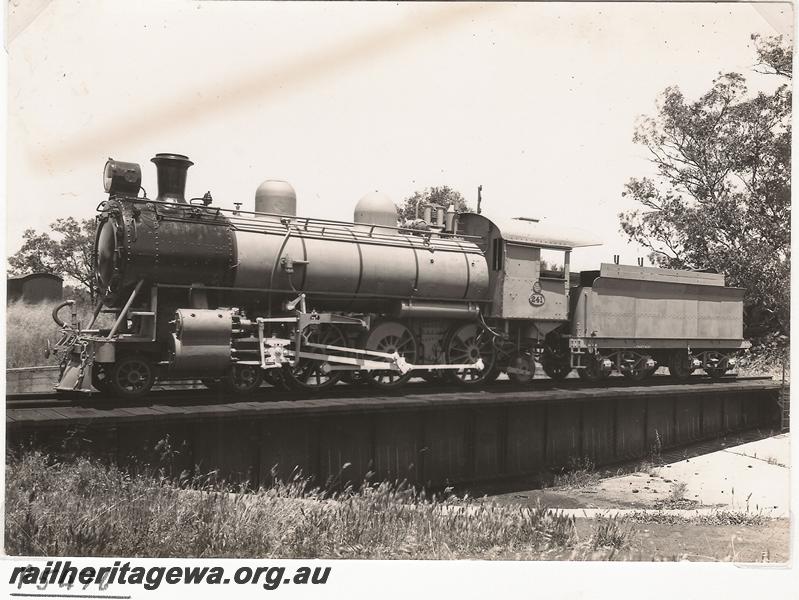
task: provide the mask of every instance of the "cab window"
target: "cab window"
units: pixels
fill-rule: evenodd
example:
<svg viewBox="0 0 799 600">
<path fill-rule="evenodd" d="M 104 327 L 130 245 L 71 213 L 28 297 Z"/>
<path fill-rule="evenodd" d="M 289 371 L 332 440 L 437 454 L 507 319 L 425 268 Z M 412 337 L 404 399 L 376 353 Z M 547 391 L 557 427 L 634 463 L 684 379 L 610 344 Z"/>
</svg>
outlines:
<svg viewBox="0 0 799 600">
<path fill-rule="evenodd" d="M 541 249 L 540 258 L 540 271 L 542 277 L 557 278 L 563 279 L 565 276 L 565 252 L 561 250 L 545 249 Z"/>
</svg>

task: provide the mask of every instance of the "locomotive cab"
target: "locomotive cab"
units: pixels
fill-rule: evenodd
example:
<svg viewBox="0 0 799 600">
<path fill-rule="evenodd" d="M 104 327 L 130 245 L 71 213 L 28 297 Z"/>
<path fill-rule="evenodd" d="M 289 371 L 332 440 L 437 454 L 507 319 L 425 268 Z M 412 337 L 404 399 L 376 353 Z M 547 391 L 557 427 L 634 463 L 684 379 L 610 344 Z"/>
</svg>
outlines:
<svg viewBox="0 0 799 600">
<path fill-rule="evenodd" d="M 486 313 L 487 317 L 515 322 L 521 330 L 521 336 L 530 339 L 543 339 L 547 334 L 569 320 L 569 277 L 571 249 L 601 244 L 578 231 L 567 232 L 566 236 L 553 234 L 537 220 L 523 217 L 508 219 L 490 219 L 483 215 L 468 213 L 460 215 L 460 232 L 465 235 L 478 236 L 490 267 L 489 284 L 491 303 Z"/>
</svg>

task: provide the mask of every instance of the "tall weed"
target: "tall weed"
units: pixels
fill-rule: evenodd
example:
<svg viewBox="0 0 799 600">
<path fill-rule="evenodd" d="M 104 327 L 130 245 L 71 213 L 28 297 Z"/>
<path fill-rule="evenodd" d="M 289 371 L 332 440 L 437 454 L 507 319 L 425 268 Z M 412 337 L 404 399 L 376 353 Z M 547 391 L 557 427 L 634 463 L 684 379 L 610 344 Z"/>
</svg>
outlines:
<svg viewBox="0 0 799 600">
<path fill-rule="evenodd" d="M 132 474 L 83 458 L 61 462 L 41 453 L 31 452 L 8 459 L 6 482 L 6 552 L 13 555 L 116 555 L 140 557 L 257 557 L 312 558 L 320 557 L 449 559 L 454 558 L 538 559 L 556 553 L 590 555 L 591 544 L 577 540 L 574 518 L 541 506 L 502 505 L 483 499 L 435 498 L 402 483 L 379 483 L 333 493 L 312 487 L 298 474 L 269 488 L 245 493 L 242 487 L 203 484 L 202 477 L 180 483 L 164 477 Z"/>
</svg>

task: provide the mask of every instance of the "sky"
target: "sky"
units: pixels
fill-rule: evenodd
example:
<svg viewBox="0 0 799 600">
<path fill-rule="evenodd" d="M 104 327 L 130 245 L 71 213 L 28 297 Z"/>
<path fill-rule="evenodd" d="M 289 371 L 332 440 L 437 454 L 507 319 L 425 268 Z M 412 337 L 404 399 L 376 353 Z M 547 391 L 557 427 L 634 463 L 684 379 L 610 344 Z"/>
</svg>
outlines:
<svg viewBox="0 0 799 600">
<path fill-rule="evenodd" d="M 618 254 L 629 265 L 647 254 L 619 232 L 618 213 L 636 206 L 621 194 L 628 178 L 653 173 L 645 150 L 631 141 L 637 117 L 654 114 L 656 98 L 667 86 L 678 85 L 689 99 L 703 94 L 720 71 L 744 72 L 752 90 L 770 90 L 781 82 L 752 72 L 755 57 L 750 34 L 792 34 L 793 16 L 790 4 L 628 3 L 416 4 L 150 2 L 42 1 L 31 1 L 25 15 L 12 3 L 8 47 L 7 253 L 16 251 L 26 228 L 44 229 L 59 216 L 90 217 L 103 196 L 101 171 L 108 157 L 142 164 L 144 189 L 156 196 L 155 167 L 149 160 L 157 152 L 186 153 L 195 163 L 188 173 L 187 193 L 191 198 L 210 190 L 219 206 L 253 208 L 255 188 L 265 179 L 286 179 L 297 189 L 299 215 L 348 220 L 359 197 L 378 189 L 398 202 L 425 186 L 448 185 L 460 191 L 474 208 L 478 185 L 482 185 L 485 214 L 534 217 L 586 230 L 605 244 L 573 252 L 573 269 L 594 268 Z"/>
</svg>

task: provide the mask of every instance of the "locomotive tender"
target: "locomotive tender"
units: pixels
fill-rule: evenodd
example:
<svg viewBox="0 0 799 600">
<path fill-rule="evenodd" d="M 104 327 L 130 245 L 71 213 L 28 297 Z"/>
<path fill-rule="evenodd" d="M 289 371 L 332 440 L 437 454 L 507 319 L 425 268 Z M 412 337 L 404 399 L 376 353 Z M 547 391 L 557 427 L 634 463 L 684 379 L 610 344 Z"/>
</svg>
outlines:
<svg viewBox="0 0 799 600">
<path fill-rule="evenodd" d="M 549 233 L 533 218 L 491 220 L 484 215 L 424 206 L 423 218 L 399 224 L 395 205 L 382 193 L 367 194 L 355 207 L 353 223 L 296 216 L 296 193 L 287 182 L 267 180 L 255 191 L 255 212 L 215 208 L 211 195 L 186 200 L 184 194 L 189 158 L 178 154 L 157 154 L 158 196 L 154 200 L 142 195 L 140 165 L 108 160 L 103 179 L 108 198 L 99 204 L 94 262 L 101 299 L 87 328 L 77 322 L 74 301 L 66 301 L 53 312 L 63 336 L 53 349 L 63 354 L 59 391 L 103 392 L 122 397 L 144 396 L 157 379 L 201 379 L 208 386 L 246 395 L 258 389 L 264 381 L 312 390 L 324 389 L 343 378 L 395 389 L 416 375 L 432 381 L 445 378 L 471 386 L 491 381 L 503 372 L 517 382 L 531 381 L 538 361 L 550 378 L 564 379 L 574 368 L 583 379 L 600 380 L 615 370 L 632 379 L 643 379 L 665 364 L 675 377 L 683 378 L 700 368 L 716 379 L 735 366 L 735 353 L 748 345 L 742 339 L 742 289 L 724 287 L 723 275 L 604 264 L 596 271 L 569 274 L 570 251 L 597 243 L 578 234 Z M 110 329 L 94 328 L 101 311 L 115 315 Z M 58 312 L 71 304 L 72 322 L 63 323 Z M 543 261 L 542 252 L 555 253 L 559 267 Z"/>
</svg>

